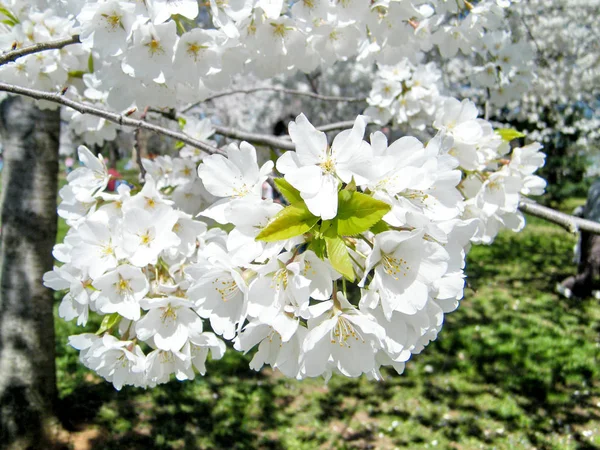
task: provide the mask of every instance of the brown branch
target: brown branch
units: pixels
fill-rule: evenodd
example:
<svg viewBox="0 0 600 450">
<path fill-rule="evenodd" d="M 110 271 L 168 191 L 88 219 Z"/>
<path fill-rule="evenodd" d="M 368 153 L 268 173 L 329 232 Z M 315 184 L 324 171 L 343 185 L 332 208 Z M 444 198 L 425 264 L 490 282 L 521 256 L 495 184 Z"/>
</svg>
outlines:
<svg viewBox="0 0 600 450">
<path fill-rule="evenodd" d="M 74 35 L 70 37 L 48 42 L 39 43 L 18 49 L 10 51 L 0 55 L 0 66 L 24 56 L 48 50 L 59 49 L 69 45 L 80 43 L 79 35 Z"/>
<path fill-rule="evenodd" d="M 312 92 L 295 90 L 272 86 L 264 86 L 262 87 L 258 87 L 246 89 L 239 89 L 226 91 L 212 95 L 201 101 L 193 103 L 184 108 L 181 112 L 184 113 L 190 110 L 199 104 L 222 97 L 237 94 L 248 94 L 261 91 L 270 91 L 299 96 L 304 96 L 324 101 L 353 102 L 362 102 L 366 101 L 366 98 L 352 97 L 330 96 L 323 95 Z"/>
<path fill-rule="evenodd" d="M 110 112 L 100 108 L 84 103 L 72 100 L 65 97 L 59 93 L 55 93 L 31 89 L 0 82 L 0 91 L 23 95 L 38 100 L 44 100 L 69 107 L 83 114 L 88 114 L 96 116 L 117 124 L 123 126 L 146 129 L 157 133 L 171 137 L 191 146 L 205 151 L 211 154 L 216 153 L 224 153 L 215 147 L 199 140 L 193 138 L 183 133 L 175 131 L 140 120 L 134 119 L 122 114 Z"/>
<path fill-rule="evenodd" d="M 594 234 L 600 234 L 600 223 L 593 221 L 584 219 L 563 213 L 541 205 L 527 198 L 521 198 L 519 205 L 519 210 L 523 212 L 556 224 L 560 226 L 569 232 L 574 234 L 580 231 L 585 231 Z"/>
<path fill-rule="evenodd" d="M 253 144 L 266 145 L 271 147 L 289 150 L 294 150 L 295 146 L 291 141 L 282 139 L 268 135 L 261 134 L 241 131 L 232 128 L 217 126 L 213 124 L 213 128 L 217 134 L 218 134 L 235 139 L 247 141 Z"/>
<path fill-rule="evenodd" d="M 328 124 L 316 127 L 317 130 L 325 132 L 339 130 L 352 129 L 355 123 L 355 119 L 350 121 L 345 121 Z M 375 122 L 367 121 L 367 125 L 373 124 Z"/>
</svg>

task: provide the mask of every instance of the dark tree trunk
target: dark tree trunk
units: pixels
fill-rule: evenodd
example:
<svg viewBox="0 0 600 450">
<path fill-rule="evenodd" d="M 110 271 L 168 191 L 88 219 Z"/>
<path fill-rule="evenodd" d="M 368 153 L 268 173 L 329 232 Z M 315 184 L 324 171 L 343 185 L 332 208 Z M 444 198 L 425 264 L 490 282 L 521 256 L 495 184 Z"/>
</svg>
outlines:
<svg viewBox="0 0 600 450">
<path fill-rule="evenodd" d="M 19 97 L 10 97 L 0 105 L 0 130 L 4 147 L 4 166 L 2 174 L 0 273 L 0 447 L 13 449 L 32 448 L 52 448 L 52 431 L 55 427 L 54 410 L 56 398 L 55 349 L 52 293 L 42 285 L 42 275 L 52 269 L 53 261 L 51 251 L 56 238 L 57 224 L 56 206 L 60 115 L 59 111 L 39 110 L 34 104 Z"/>
</svg>

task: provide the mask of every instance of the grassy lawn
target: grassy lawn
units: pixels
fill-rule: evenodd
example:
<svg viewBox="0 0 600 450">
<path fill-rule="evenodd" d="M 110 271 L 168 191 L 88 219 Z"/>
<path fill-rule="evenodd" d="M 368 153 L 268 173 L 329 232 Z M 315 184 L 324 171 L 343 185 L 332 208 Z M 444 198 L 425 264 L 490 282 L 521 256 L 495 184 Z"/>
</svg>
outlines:
<svg viewBox="0 0 600 450">
<path fill-rule="evenodd" d="M 450 315 L 438 339 L 409 363 L 403 376 L 387 370 L 385 382 L 378 382 L 334 376 L 327 385 L 321 380 L 294 381 L 268 370 L 257 373 L 247 369 L 250 358 L 229 350 L 223 360 L 208 363 L 208 375 L 189 382 L 175 382 L 150 390 L 125 388 L 120 393 L 78 364 L 76 352 L 64 345 L 68 335 L 82 330 L 57 319 L 58 378 L 64 424 L 73 431 L 70 443 L 78 448 L 109 449 L 329 449 L 414 449 L 429 448 L 452 449 L 600 449 L 600 306 L 597 300 L 571 301 L 559 297 L 553 292 L 554 284 L 576 270 L 571 261 L 574 238 L 557 227 L 533 220 L 521 234 L 503 233 L 492 246 L 472 248 L 468 265 L 468 288 L 460 309 Z"/>
</svg>

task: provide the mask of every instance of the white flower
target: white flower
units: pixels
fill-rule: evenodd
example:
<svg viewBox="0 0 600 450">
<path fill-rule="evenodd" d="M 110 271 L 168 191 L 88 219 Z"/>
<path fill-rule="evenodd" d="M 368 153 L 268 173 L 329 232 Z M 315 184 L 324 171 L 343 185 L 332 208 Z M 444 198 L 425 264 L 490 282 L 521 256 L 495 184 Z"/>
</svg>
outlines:
<svg viewBox="0 0 600 450">
<path fill-rule="evenodd" d="M 85 190 L 90 196 L 105 189 L 109 181 L 109 177 L 105 163 L 101 156 L 95 157 L 88 148 L 82 145 L 78 149 L 79 160 L 84 164 L 84 167 L 80 167 L 76 169 L 67 176 L 67 180 L 70 186 L 76 189 Z"/>
<path fill-rule="evenodd" d="M 179 351 L 187 341 L 192 331 L 201 332 L 202 328 L 202 320 L 191 308 L 193 305 L 187 299 L 174 297 L 165 297 L 163 298 L 149 298 L 141 301 L 141 307 L 149 311 L 135 324 L 136 335 L 140 340 L 147 341 L 152 338 L 155 345 L 159 350 L 174 351 Z"/>
<path fill-rule="evenodd" d="M 122 236 L 122 247 L 127 252 L 129 261 L 134 265 L 140 267 L 144 267 L 149 264 L 156 264 L 159 255 L 162 251 L 179 245 L 181 240 L 173 230 L 179 218 L 178 214 L 173 210 L 168 209 L 160 210 L 152 214 L 143 209 L 130 209 L 124 214 L 123 221 Z"/>
<path fill-rule="evenodd" d="M 149 289 L 149 284 L 146 277 L 139 268 L 128 265 L 120 265 L 114 270 L 108 272 L 94 281 L 93 286 L 100 291 L 96 302 L 97 310 L 105 314 L 117 313 L 128 319 L 136 321 L 140 319 L 140 300 L 144 298 Z"/>
<path fill-rule="evenodd" d="M 289 126 L 290 135 L 296 146 L 296 152 L 287 152 L 277 160 L 277 169 L 285 175 L 285 179 L 300 192 L 310 212 L 327 220 L 331 219 L 337 215 L 338 191 L 339 179 L 347 184 L 354 178 L 357 184 L 364 184 L 368 179 L 371 156 L 370 146 L 363 139 L 367 119 L 363 116 L 358 116 L 352 129 L 341 132 L 335 138 L 330 149 L 327 143 L 326 134 L 315 129 L 305 116 L 301 113 Z"/>
<path fill-rule="evenodd" d="M 357 377 L 364 373 L 369 373 L 376 367 L 375 352 L 383 346 L 385 331 L 380 325 L 368 316 L 362 313 L 349 303 L 342 293 L 338 292 L 335 301 L 327 301 L 317 305 L 315 309 L 316 313 L 314 318 L 308 321 L 308 332 L 302 346 L 301 364 L 300 372 L 302 376 L 314 377 L 325 374 L 332 370 L 336 370 L 347 377 Z"/>
<path fill-rule="evenodd" d="M 134 45 L 130 46 L 125 56 L 125 63 L 132 69 L 131 73 L 137 78 L 148 81 L 163 82 L 172 75 L 172 63 L 177 36 L 176 31 L 176 25 L 174 21 L 170 21 L 166 23 L 154 25 L 150 24 L 141 25 L 133 32 Z"/>
<path fill-rule="evenodd" d="M 403 231 L 389 231 L 378 234 L 374 239 L 374 247 L 365 264 L 365 276 L 361 282 L 363 286 L 368 273 L 374 268 L 373 279 L 369 285 L 370 289 L 375 290 L 379 293 L 384 313 L 389 318 L 394 310 L 409 314 L 414 314 L 425 306 L 429 297 L 429 285 L 446 273 L 449 256 L 441 245 L 423 240 L 424 234 L 422 230 L 415 230 L 411 232 Z"/>
<path fill-rule="evenodd" d="M 204 375 L 206 371 L 205 363 L 210 350 L 211 357 L 216 360 L 221 359 L 227 349 L 224 342 L 216 337 L 213 333 L 207 332 L 200 333 L 194 330 L 194 334 L 191 335 L 188 343 L 190 350 L 191 362 L 194 368 L 202 375 Z"/>
<path fill-rule="evenodd" d="M 127 40 L 130 38 L 135 20 L 134 9 L 134 5 L 126 2 L 113 0 L 103 3 L 87 3 L 83 5 L 80 13 L 76 18 L 81 24 L 80 40 L 86 48 L 93 49 L 104 56 L 114 56 L 123 53 L 127 46 Z"/>
<path fill-rule="evenodd" d="M 208 192 L 218 197 L 226 197 L 226 199 L 217 202 L 201 214 L 222 223 L 229 222 L 223 213 L 232 200 L 247 197 L 252 197 L 260 199 L 262 186 L 273 166 L 273 162 L 267 161 L 259 170 L 256 154 L 256 149 L 246 142 L 242 142 L 238 148 L 235 144 L 231 144 L 226 148 L 227 158 L 221 155 L 213 155 L 206 157 L 198 168 L 198 174 Z"/>
<path fill-rule="evenodd" d="M 189 267 L 185 270 L 195 281 L 187 291 L 188 297 L 195 303 L 195 309 L 200 316 L 209 319 L 213 330 L 226 339 L 232 339 L 235 334 L 236 325 L 242 320 L 246 307 L 246 300 L 247 286 L 240 270 L 233 265 L 225 250 L 216 244 L 212 243 L 206 246 L 203 255 L 209 260 Z"/>
<path fill-rule="evenodd" d="M 149 10 L 154 23 L 157 24 L 165 22 L 174 15 L 180 15 L 188 19 L 192 20 L 196 18 L 199 12 L 197 0 L 149 0 Z"/>
</svg>

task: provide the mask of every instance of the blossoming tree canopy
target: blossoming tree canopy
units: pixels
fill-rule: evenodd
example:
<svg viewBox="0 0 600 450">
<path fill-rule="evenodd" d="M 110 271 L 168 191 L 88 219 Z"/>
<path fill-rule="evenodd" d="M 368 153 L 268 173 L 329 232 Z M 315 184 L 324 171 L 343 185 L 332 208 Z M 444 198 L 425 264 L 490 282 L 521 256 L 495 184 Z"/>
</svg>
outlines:
<svg viewBox="0 0 600 450">
<path fill-rule="evenodd" d="M 82 166 L 73 171 L 61 191 L 58 212 L 70 228 L 63 242 L 53 249 L 58 265 L 44 276 L 44 285 L 65 292 L 58 315 L 84 326 L 92 315 L 103 317 L 96 334 L 82 333 L 68 339 L 83 363 L 120 389 L 123 385 L 154 386 L 175 377 L 182 381 L 206 373 L 206 357 L 221 358 L 229 340 L 237 351 L 256 351 L 250 365 L 255 371 L 267 364 L 293 378 L 367 375 L 380 380 L 382 366 L 391 366 L 400 374 L 407 360 L 437 337 L 445 314 L 454 310 L 463 296 L 465 257 L 471 243 L 491 243 L 501 227 L 519 231 L 525 222 L 518 208 L 521 195 L 541 195 L 546 183 L 534 173 L 545 161 L 539 143 L 511 149 L 515 131 L 496 130 L 482 118 L 473 102 L 440 95 L 436 84 L 442 73 L 433 63 L 421 63 L 429 53 L 451 60 L 459 53 L 476 54 L 484 63 L 481 75 L 487 89 L 496 89 L 488 69 L 502 73 L 501 83 L 514 83 L 530 71 L 527 62 L 512 63 L 507 54 L 530 52 L 530 43 L 512 41 L 506 55 L 494 45 L 509 33 L 505 15 L 512 2 L 505 0 L 302 1 L 246 0 L 200 4 L 196 0 L 96 1 L 67 0 L 35 3 L 14 0 L 0 9 L 5 18 L 0 43 L 6 52 L 0 59 L 0 89 L 42 99 L 44 108 L 64 104 L 71 129 L 91 146 L 114 138 L 119 126 L 144 125 L 135 119 L 147 107 L 178 109 L 225 89 L 242 73 L 264 78 L 327 67 L 346 60 L 378 68 L 365 112 L 339 134 L 329 137 L 300 112 L 289 125 L 289 139 L 261 139 L 287 151 L 260 166 L 259 149 L 244 141 L 217 149 L 210 120 L 184 116 L 179 154 L 142 161 L 147 178 L 141 189 L 120 185 L 115 193 L 105 192 L 109 178 L 103 158 L 82 145 L 77 149 Z M 368 124 L 392 120 L 432 134 L 425 143 L 410 134 L 391 143 L 380 130 L 365 136 Z M 273 182 L 286 199 L 279 203 L 262 194 L 266 182 Z"/>
</svg>

